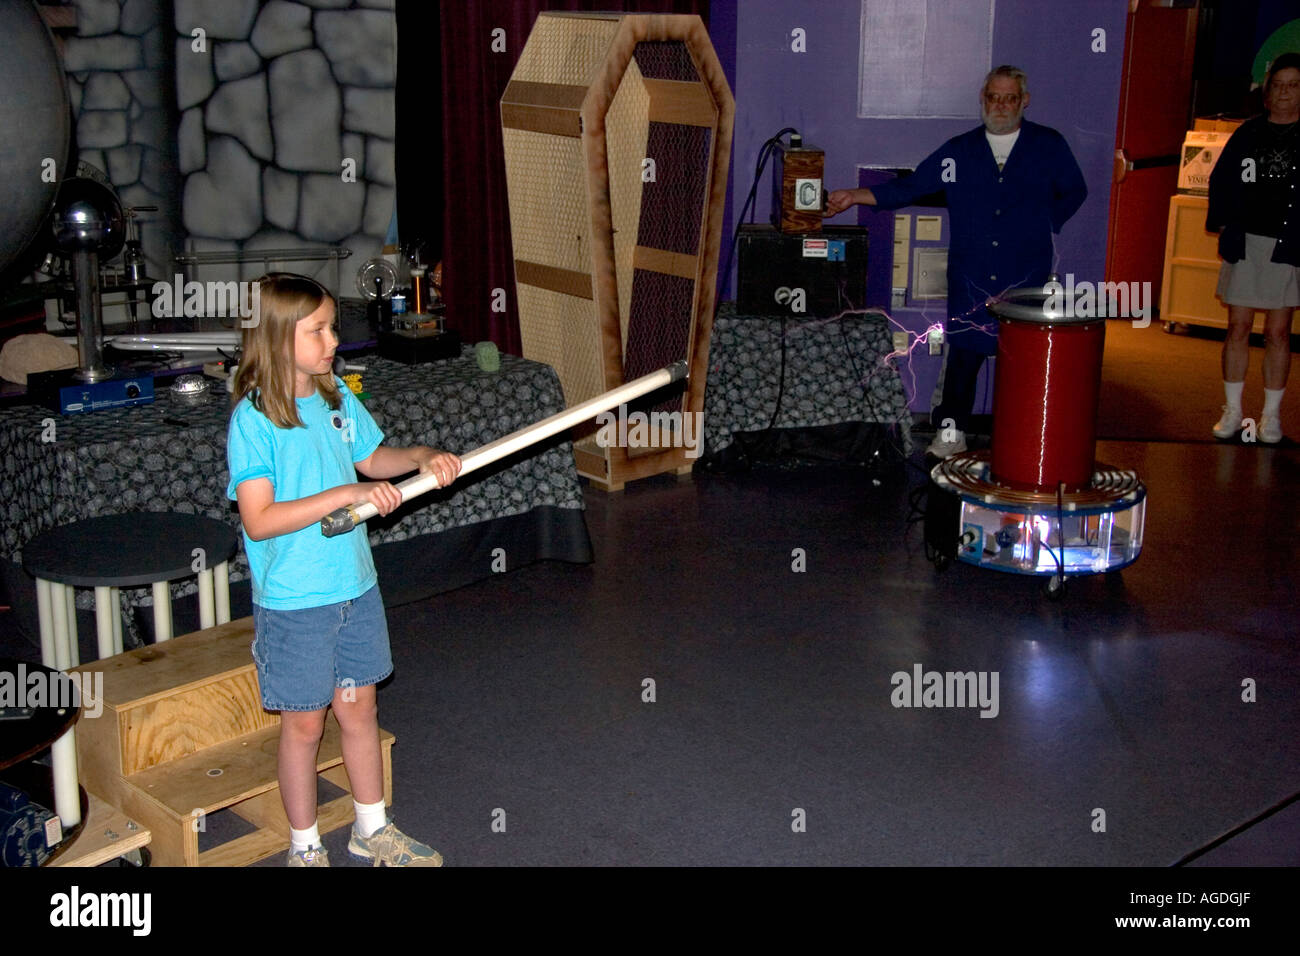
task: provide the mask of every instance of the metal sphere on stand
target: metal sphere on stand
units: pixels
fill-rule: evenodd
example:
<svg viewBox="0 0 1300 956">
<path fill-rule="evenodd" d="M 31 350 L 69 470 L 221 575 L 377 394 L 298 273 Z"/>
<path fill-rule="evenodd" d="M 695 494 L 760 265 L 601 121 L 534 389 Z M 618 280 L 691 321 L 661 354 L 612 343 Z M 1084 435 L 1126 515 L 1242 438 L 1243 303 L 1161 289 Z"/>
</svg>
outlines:
<svg viewBox="0 0 1300 956">
<path fill-rule="evenodd" d="M 77 332 L 79 359 L 78 379 L 84 382 L 97 382 L 111 377 L 112 370 L 104 366 L 102 359 L 103 322 L 99 275 L 100 255 L 109 260 L 120 251 L 125 240 L 125 218 L 120 201 L 111 188 L 92 179 L 74 177 L 61 183 L 53 214 L 53 234 L 58 247 L 71 255 L 77 304 Z"/>
</svg>

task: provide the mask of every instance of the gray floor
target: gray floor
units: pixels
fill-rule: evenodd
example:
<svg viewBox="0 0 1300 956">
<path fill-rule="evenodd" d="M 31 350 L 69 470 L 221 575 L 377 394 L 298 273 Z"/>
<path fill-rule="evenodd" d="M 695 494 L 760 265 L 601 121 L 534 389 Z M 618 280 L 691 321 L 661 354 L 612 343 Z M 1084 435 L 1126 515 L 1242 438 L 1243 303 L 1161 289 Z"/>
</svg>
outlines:
<svg viewBox="0 0 1300 956">
<path fill-rule="evenodd" d="M 616 496 L 588 493 L 588 520 L 598 556 L 595 566 L 536 565 L 389 614 L 397 675 L 381 694 L 381 724 L 395 732 L 395 816 L 399 825 L 440 849 L 449 864 L 855 864 L 1168 865 L 1180 861 L 1300 791 L 1300 685 L 1294 613 L 1295 495 L 1300 486 L 1295 450 L 1234 445 L 1102 443 L 1101 460 L 1139 470 L 1150 492 L 1145 553 L 1120 576 L 1072 579 L 1064 603 L 1047 602 L 1033 580 L 958 565 L 940 575 L 925 561 L 919 526 L 906 529 L 905 475 L 876 489 L 858 470 L 757 471 L 742 477 L 645 481 Z M 999 672 L 999 713 L 990 720 L 973 709 L 907 709 L 891 706 L 891 675 L 920 663 L 925 670 Z M 1291 805 L 1195 859 L 1197 865 L 1300 864 L 1300 807 Z M 326 840 L 337 866 L 346 856 L 342 831 Z M 791 571 L 794 548 L 806 549 L 807 571 Z M 1257 703 L 1241 701 L 1246 679 L 1257 685 Z M 642 702 L 645 680 L 654 680 L 655 703 Z M 491 829 L 504 810 L 505 833 Z M 800 810 L 807 832 L 793 831 Z"/>
<path fill-rule="evenodd" d="M 1137 563 L 1117 576 L 1072 579 L 1064 602 L 1048 602 L 1034 580 L 957 565 L 938 574 L 925 559 L 920 526 L 907 527 L 907 491 L 922 481 L 916 468 L 887 475 L 879 487 L 856 468 L 758 469 L 743 476 L 647 479 L 612 497 L 589 490 L 587 518 L 598 560 L 591 566 L 535 564 L 388 614 L 397 674 L 380 692 L 381 725 L 394 732 L 394 815 L 399 826 L 438 848 L 451 865 L 579 864 L 1156 865 L 1300 864 L 1300 805 L 1285 806 L 1203 853 L 1215 840 L 1285 803 L 1300 790 L 1300 675 L 1295 628 L 1297 449 L 1234 444 L 1102 442 L 1099 459 L 1138 470 L 1149 488 L 1145 549 Z M 998 672 L 998 716 L 982 719 L 977 709 L 895 708 L 890 676 L 918 664 L 925 670 Z M 23 651 L 7 614 L 0 617 L 0 654 Z M 347 864 L 345 830 L 325 838 L 335 865 Z M 237 823 L 215 816 L 210 837 L 234 834 Z M 806 553 L 806 572 L 791 570 L 796 547 Z M 1257 687 L 1257 702 L 1241 701 L 1247 678 Z M 654 681 L 654 703 L 642 701 L 646 680 Z"/>
</svg>

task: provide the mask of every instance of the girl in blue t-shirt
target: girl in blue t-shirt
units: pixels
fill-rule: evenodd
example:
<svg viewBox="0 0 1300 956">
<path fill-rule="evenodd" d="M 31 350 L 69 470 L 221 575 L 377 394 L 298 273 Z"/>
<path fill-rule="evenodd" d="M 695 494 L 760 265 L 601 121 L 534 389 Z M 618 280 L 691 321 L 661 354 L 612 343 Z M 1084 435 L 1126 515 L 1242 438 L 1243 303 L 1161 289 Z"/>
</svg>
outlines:
<svg viewBox="0 0 1300 956">
<path fill-rule="evenodd" d="M 441 866 L 441 855 L 397 830 L 386 816 L 375 685 L 393 671 L 386 622 L 365 530 L 325 539 L 318 523 L 329 512 L 368 500 L 384 516 L 401 505 L 401 493 L 386 480 L 417 469 L 437 475 L 440 487 L 449 484 L 461 470 L 457 456 L 428 447 L 396 448 L 382 446 L 383 435 L 367 411 L 333 372 L 336 302 L 326 290 L 310 278 L 276 272 L 258 280 L 252 326 L 244 330 L 241 361 L 232 391 L 234 404 L 228 435 L 229 497 L 237 500 L 253 583 L 255 638 L 252 647 L 265 709 L 282 712 L 277 777 L 292 835 L 288 866 L 329 866 L 317 826 L 317 756 L 328 708 L 332 706 L 341 731 L 341 749 L 357 812 L 348 851 L 379 866 Z M 357 470 L 377 481 L 356 482 Z"/>
</svg>

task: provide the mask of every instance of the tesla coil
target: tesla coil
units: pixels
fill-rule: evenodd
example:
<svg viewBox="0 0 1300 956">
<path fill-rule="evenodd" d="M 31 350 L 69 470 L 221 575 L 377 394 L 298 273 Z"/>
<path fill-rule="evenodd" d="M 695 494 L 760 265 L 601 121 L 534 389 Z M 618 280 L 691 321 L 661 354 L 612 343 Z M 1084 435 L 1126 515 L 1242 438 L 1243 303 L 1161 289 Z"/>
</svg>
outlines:
<svg viewBox="0 0 1300 956">
<path fill-rule="evenodd" d="M 986 569 L 1042 576 L 1048 597 L 1061 598 L 1068 577 L 1117 571 L 1138 559 L 1143 543 L 1146 490 L 1135 471 L 1114 468 L 1095 460 L 1096 426 L 1106 319 L 1082 313 L 1059 299 L 1062 289 L 1054 275 L 1044 287 L 1017 289 L 987 303 L 1000 321 L 994 396 L 993 451 L 964 452 L 943 460 L 931 470 L 932 485 L 926 512 L 926 539 L 937 567 L 944 567 L 954 559 Z"/>
<path fill-rule="evenodd" d="M 578 471 L 606 490 L 620 490 L 626 481 L 669 471 L 688 472 L 692 463 L 682 433 L 685 415 L 702 413 L 734 107 L 733 98 L 702 21 L 696 16 L 545 12 L 538 17 L 500 103 L 523 355 L 554 366 L 570 407 L 681 359 L 691 370 L 684 394 L 661 393 L 639 407 L 653 425 L 635 447 L 602 447 L 595 426 L 574 433 Z"/>
</svg>

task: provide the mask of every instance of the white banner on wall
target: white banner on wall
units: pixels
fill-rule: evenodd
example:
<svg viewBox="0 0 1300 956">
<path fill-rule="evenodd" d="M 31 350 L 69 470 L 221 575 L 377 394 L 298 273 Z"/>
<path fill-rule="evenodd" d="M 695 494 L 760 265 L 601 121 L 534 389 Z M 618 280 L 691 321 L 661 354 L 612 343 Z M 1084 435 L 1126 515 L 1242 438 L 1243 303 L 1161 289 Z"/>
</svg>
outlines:
<svg viewBox="0 0 1300 956">
<path fill-rule="evenodd" d="M 971 0 L 861 0 L 859 118 L 961 118 L 978 116 L 978 86 L 992 67 L 991 52 L 995 0 L 984 3 Z"/>
</svg>

